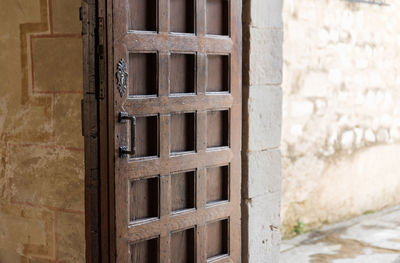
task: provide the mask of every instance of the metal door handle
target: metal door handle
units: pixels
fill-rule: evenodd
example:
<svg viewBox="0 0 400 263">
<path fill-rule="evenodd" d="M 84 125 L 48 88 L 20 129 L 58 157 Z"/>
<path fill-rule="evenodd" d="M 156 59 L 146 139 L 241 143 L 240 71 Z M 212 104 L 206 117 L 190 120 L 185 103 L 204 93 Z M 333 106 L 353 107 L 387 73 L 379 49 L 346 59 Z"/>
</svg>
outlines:
<svg viewBox="0 0 400 263">
<path fill-rule="evenodd" d="M 136 134 L 136 117 L 134 116 L 128 116 L 130 115 L 126 112 L 120 112 L 119 115 L 118 119 L 119 123 L 126 123 L 127 119 L 131 121 L 131 150 L 127 149 L 130 147 L 126 146 L 120 146 L 119 149 L 119 156 L 122 158 L 127 157 L 128 154 L 132 154 L 131 155 L 135 154 L 136 150 L 135 140 Z"/>
</svg>

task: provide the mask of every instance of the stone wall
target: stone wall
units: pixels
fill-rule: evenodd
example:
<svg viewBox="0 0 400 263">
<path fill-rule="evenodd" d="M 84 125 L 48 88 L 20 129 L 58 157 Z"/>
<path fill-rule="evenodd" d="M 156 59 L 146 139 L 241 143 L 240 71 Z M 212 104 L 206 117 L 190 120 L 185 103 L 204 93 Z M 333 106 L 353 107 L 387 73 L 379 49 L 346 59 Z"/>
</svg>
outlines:
<svg viewBox="0 0 400 263">
<path fill-rule="evenodd" d="M 283 163 L 283 186 L 282 215 L 285 234 L 289 234 L 298 221 L 304 222 L 306 229 L 358 215 L 370 210 L 377 210 L 400 202 L 400 167 L 398 159 L 400 152 L 400 26 L 398 20 L 400 2 L 393 0 L 381 1 L 377 0 L 356 1 L 334 0 L 311 1 L 307 0 L 284 0 L 284 26 L 283 135 L 282 145 Z"/>
<path fill-rule="evenodd" d="M 80 0 L 0 0 L 0 91 L 0 234 L 0 262 L 10 263 L 19 262 L 23 263 L 56 262 L 75 263 L 84 261 L 84 200 L 83 139 L 81 135 L 80 112 L 80 100 L 82 96 L 82 49 L 78 11 Z"/>
<path fill-rule="evenodd" d="M 243 15 L 243 126 L 243 149 L 242 153 L 243 165 L 243 182 L 242 187 L 243 197 L 242 204 L 243 262 L 257 263 L 262 262 L 279 262 L 280 232 L 281 167 L 281 161 L 280 142 L 281 138 L 282 94 L 281 86 L 282 78 L 282 40 L 283 36 L 282 27 L 282 0 L 244 0 Z"/>
</svg>

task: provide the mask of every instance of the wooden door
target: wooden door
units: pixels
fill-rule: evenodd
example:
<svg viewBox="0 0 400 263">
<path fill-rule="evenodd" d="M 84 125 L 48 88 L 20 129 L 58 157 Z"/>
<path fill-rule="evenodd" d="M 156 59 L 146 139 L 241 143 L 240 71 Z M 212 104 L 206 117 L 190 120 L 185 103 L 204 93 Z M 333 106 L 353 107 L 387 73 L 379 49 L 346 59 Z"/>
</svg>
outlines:
<svg viewBox="0 0 400 263">
<path fill-rule="evenodd" d="M 110 0 L 112 8 L 112 72 L 110 76 L 114 76 L 113 95 L 115 162 L 115 211 L 116 261 L 139 263 L 168 262 L 172 263 L 209 262 L 240 262 L 241 246 L 240 220 L 241 142 L 241 0 Z"/>
</svg>

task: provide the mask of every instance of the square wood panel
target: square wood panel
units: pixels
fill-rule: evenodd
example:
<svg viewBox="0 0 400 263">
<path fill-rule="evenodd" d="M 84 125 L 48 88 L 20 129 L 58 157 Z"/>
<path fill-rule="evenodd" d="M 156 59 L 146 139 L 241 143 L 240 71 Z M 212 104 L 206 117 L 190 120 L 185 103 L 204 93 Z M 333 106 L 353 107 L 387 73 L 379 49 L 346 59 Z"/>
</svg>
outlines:
<svg viewBox="0 0 400 263">
<path fill-rule="evenodd" d="M 159 216 L 159 177 L 152 177 L 154 178 L 149 178 L 131 181 L 130 183 L 129 196 L 129 212 L 130 222 L 134 222 L 140 220 L 151 218 L 155 218 Z"/>
<path fill-rule="evenodd" d="M 158 155 L 158 136 L 159 132 L 158 123 L 158 116 L 144 116 L 142 117 L 136 117 L 136 136 L 135 140 L 136 146 L 136 152 L 134 157 L 154 157 Z"/>
<path fill-rule="evenodd" d="M 170 135 L 171 147 L 171 153 L 177 153 L 191 151 L 195 151 L 195 113 L 175 113 L 171 115 L 171 131 Z"/>
<path fill-rule="evenodd" d="M 195 33 L 195 0 L 170 0 L 170 28 L 171 32 L 184 33 Z"/>
<path fill-rule="evenodd" d="M 187 209 L 195 208 L 195 188 L 196 190 L 195 182 L 195 178 L 196 174 L 195 171 L 186 172 L 174 174 L 171 175 L 171 208 L 173 212 L 175 212 Z"/>
<path fill-rule="evenodd" d="M 131 255 L 130 263 L 158 263 L 159 261 L 159 238 L 155 238 L 153 239 L 147 240 L 139 242 L 134 243 L 130 245 Z"/>
<path fill-rule="evenodd" d="M 222 110 L 220 111 L 211 111 L 207 112 L 207 146 L 208 148 L 228 146 L 229 142 L 229 110 Z"/>
<path fill-rule="evenodd" d="M 207 14 L 206 16 L 207 22 L 207 34 L 220 35 L 229 35 L 229 0 L 207 0 L 206 10 Z"/>
<path fill-rule="evenodd" d="M 229 91 L 229 55 L 207 55 L 207 85 L 206 92 L 225 92 Z"/>
<path fill-rule="evenodd" d="M 153 31 L 157 31 L 157 0 L 128 0 L 129 4 L 129 21 L 128 25 L 130 30 Z"/>
<path fill-rule="evenodd" d="M 209 223 L 206 225 L 207 245 L 207 259 L 213 258 L 213 257 L 225 255 L 229 254 L 229 231 L 228 218 L 223 220 Z"/>
<path fill-rule="evenodd" d="M 222 166 L 218 167 L 213 167 L 207 168 L 207 186 L 206 190 L 207 204 L 211 204 L 216 202 L 229 200 L 229 166 Z"/>
<path fill-rule="evenodd" d="M 171 54 L 170 85 L 170 94 L 179 93 L 194 93 L 195 91 L 196 62 L 196 58 L 195 54 L 183 54 L 174 53 Z"/>
<path fill-rule="evenodd" d="M 157 53 L 130 53 L 129 56 L 129 93 L 131 96 L 140 95 L 157 95 Z"/>
<path fill-rule="evenodd" d="M 195 228 L 190 228 L 192 229 L 188 229 L 181 231 L 175 232 L 171 234 L 171 263 L 195 263 Z"/>
</svg>

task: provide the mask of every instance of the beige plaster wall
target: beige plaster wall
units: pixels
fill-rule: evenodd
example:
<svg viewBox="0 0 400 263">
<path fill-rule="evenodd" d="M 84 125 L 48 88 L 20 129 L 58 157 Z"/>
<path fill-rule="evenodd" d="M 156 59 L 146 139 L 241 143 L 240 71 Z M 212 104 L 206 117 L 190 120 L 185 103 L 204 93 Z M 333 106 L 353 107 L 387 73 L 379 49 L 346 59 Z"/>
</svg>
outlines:
<svg viewBox="0 0 400 263">
<path fill-rule="evenodd" d="M 80 0 L 0 0 L 0 9 L 0 158 L 0 262 L 10 263 L 69 262 L 84 262 L 84 184 L 83 161 L 83 140 L 81 136 L 80 113 L 80 100 L 82 96 L 82 76 L 81 27 L 78 14 Z"/>
<path fill-rule="evenodd" d="M 369 210 L 377 210 L 384 207 L 400 203 L 400 167 L 399 163 L 400 147 L 400 26 L 398 18 L 400 2 L 394 0 L 358 1 L 332 0 L 311 1 L 307 0 L 284 0 L 284 21 L 283 137 L 282 142 L 283 166 L 283 190 L 282 209 L 283 227 L 286 236 L 298 221 L 304 222 L 307 228 L 316 227 L 323 223 L 333 222 L 361 214 Z"/>
</svg>

